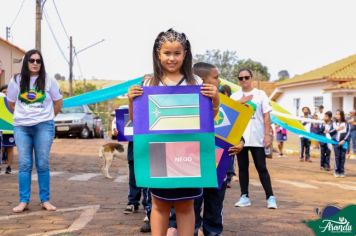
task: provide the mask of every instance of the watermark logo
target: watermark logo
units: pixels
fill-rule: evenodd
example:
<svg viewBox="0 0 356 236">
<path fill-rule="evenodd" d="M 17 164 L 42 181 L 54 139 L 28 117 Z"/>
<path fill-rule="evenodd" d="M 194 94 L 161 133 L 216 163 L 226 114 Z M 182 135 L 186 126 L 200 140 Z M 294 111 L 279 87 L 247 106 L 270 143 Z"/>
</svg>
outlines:
<svg viewBox="0 0 356 236">
<path fill-rule="evenodd" d="M 319 209 L 316 209 L 316 212 L 320 219 L 316 220 L 305 221 L 308 227 L 312 229 L 317 236 L 322 235 L 331 235 L 336 236 L 341 235 L 346 236 L 350 235 L 355 236 L 356 234 L 356 205 L 350 205 L 342 209 L 340 209 L 334 206 L 329 206 L 325 207 L 321 212 Z"/>
</svg>

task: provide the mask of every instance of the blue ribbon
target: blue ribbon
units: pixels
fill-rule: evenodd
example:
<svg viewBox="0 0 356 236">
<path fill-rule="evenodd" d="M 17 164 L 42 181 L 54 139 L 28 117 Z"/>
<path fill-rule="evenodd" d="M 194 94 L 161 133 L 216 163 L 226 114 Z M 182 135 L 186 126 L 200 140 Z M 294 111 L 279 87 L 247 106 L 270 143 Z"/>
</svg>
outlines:
<svg viewBox="0 0 356 236">
<path fill-rule="evenodd" d="M 129 88 L 134 85 L 139 85 L 142 81 L 143 77 L 141 77 L 116 85 L 105 88 L 98 90 L 93 91 L 82 94 L 68 98 L 63 100 L 63 107 L 65 108 L 83 105 L 97 103 L 111 99 L 115 98 L 115 97 L 123 95 L 127 93 Z"/>
<path fill-rule="evenodd" d="M 274 123 L 284 128 L 289 131 L 298 135 L 302 135 L 302 136 L 307 138 L 313 140 L 324 143 L 337 144 L 339 143 L 335 141 L 324 136 L 298 129 L 288 125 L 277 118 L 276 116 L 272 115 L 271 114 L 271 119 L 272 123 Z"/>
</svg>

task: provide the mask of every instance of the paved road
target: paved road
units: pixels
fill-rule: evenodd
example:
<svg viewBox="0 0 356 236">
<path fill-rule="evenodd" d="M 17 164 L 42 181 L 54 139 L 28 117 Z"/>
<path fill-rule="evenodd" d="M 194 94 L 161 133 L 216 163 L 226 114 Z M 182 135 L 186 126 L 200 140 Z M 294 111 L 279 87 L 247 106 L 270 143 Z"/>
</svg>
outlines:
<svg viewBox="0 0 356 236">
<path fill-rule="evenodd" d="M 105 179 L 99 172 L 98 148 L 106 141 L 100 140 L 59 139 L 55 141 L 52 151 L 51 159 L 52 173 L 52 202 L 60 209 L 56 212 L 49 213 L 40 209 L 37 192 L 36 174 L 33 175 L 33 187 L 31 199 L 30 211 L 23 214 L 15 215 L 11 213 L 12 207 L 16 205 L 18 200 L 16 171 L 11 175 L 0 174 L 1 199 L 0 204 L 0 235 L 140 235 L 139 228 L 144 217 L 144 212 L 142 208 L 137 214 L 127 215 L 122 214 L 127 202 L 127 163 L 124 155 L 114 161 L 111 171 L 114 180 Z M 331 172 L 326 172 L 319 170 L 318 159 L 314 159 L 314 163 L 303 163 L 298 161 L 297 155 L 284 158 L 275 158 L 268 161 L 272 182 L 279 206 L 278 210 L 267 210 L 264 193 L 253 165 L 251 163 L 250 186 L 250 194 L 252 201 L 252 206 L 247 208 L 237 208 L 233 206 L 240 194 L 238 182 L 234 182 L 232 188 L 228 189 L 225 202 L 224 215 L 225 235 L 313 235 L 312 231 L 303 224 L 302 220 L 317 218 L 313 210 L 317 207 L 322 207 L 328 204 L 332 204 L 342 207 L 348 204 L 356 204 L 356 160 L 346 160 L 346 168 L 347 178 L 341 179 L 334 178 Z M 17 162 L 13 167 L 17 170 Z"/>
</svg>

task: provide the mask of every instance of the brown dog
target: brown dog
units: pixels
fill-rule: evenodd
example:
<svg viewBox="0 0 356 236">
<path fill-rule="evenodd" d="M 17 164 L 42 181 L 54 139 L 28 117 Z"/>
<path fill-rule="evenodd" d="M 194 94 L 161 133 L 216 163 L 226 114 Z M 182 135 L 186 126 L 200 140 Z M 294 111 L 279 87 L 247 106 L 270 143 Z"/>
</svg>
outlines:
<svg viewBox="0 0 356 236">
<path fill-rule="evenodd" d="M 103 164 L 101 170 L 103 174 L 105 177 L 110 179 L 112 178 L 109 173 L 109 169 L 112 163 L 114 156 L 118 156 L 119 154 L 124 152 L 124 146 L 118 143 L 107 143 L 100 147 L 99 153 L 99 157 L 103 160 Z"/>
</svg>

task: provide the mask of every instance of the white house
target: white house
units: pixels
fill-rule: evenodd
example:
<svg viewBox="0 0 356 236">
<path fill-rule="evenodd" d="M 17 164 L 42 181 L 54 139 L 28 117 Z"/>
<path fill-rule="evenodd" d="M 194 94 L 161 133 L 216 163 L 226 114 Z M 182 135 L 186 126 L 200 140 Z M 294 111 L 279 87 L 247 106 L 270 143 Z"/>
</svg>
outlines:
<svg viewBox="0 0 356 236">
<path fill-rule="evenodd" d="M 356 54 L 322 67 L 280 82 L 276 82 L 276 88 L 271 95 L 270 99 L 279 103 L 283 107 L 288 110 L 293 114 L 300 115 L 302 107 L 307 106 L 314 112 L 317 110 L 318 106 L 323 105 L 326 111 L 331 110 L 334 115 L 337 109 L 342 109 L 347 113 L 356 108 Z"/>
<path fill-rule="evenodd" d="M 6 40 L 0 37 L 0 86 L 5 85 L 3 84 L 8 84 L 11 77 L 15 74 L 20 72 L 21 71 L 22 63 L 22 59 L 25 53 L 26 52 L 22 49 L 13 44 Z"/>
</svg>

